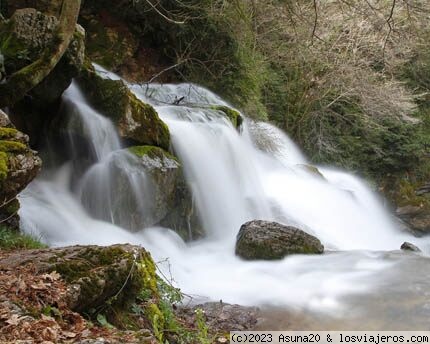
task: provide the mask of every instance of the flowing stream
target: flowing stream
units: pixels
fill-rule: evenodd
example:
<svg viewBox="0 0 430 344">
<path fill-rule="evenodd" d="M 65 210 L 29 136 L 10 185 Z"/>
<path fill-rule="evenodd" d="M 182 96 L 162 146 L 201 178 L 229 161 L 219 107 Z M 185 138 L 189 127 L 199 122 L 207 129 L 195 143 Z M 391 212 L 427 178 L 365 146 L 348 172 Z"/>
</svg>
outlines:
<svg viewBox="0 0 430 344">
<path fill-rule="evenodd" d="M 206 232 L 205 239 L 186 243 L 172 230 L 165 228 L 145 228 L 132 232 L 124 228 L 123 221 L 130 215 L 128 207 L 120 202 L 114 187 L 116 172 L 126 176 L 139 211 L 150 217 L 150 208 L 145 202 L 152 191 L 145 172 L 136 170 L 131 163 L 133 156 L 121 148 L 120 141 L 111 122 L 89 106 L 76 84 L 64 93 L 64 111 L 83 126 L 94 157 L 89 167 L 78 167 L 79 156 L 72 154 L 69 162 L 44 171 L 21 195 L 22 208 L 20 213 L 23 230 L 38 236 L 51 245 L 136 243 L 150 250 L 156 261 L 169 260 L 159 265 L 167 275 L 171 273 L 175 281 L 185 293 L 194 296 L 196 301 L 217 300 L 245 305 L 257 305 L 271 308 L 265 328 L 280 328 L 288 325 L 281 320 L 288 314 L 301 314 L 300 322 L 314 328 L 313 317 L 322 313 L 327 316 L 327 327 L 336 328 L 340 318 L 353 320 L 345 327 L 358 328 L 356 318 L 366 316 L 369 323 L 378 318 L 382 326 L 400 326 L 407 319 L 430 317 L 430 258 L 430 240 L 415 238 L 400 230 L 383 206 L 381 201 L 362 180 L 348 173 L 327 167 L 312 168 L 297 146 L 280 130 L 269 124 L 245 120 L 239 132 L 213 105 L 229 105 L 206 89 L 192 84 L 139 86 L 128 85 L 136 96 L 153 105 L 170 130 L 174 150 L 183 166 L 187 183 L 192 192 Z M 235 237 L 242 223 L 255 219 L 264 219 L 298 225 L 321 240 L 327 249 L 322 256 L 291 256 L 279 261 L 244 262 L 234 255 Z M 404 241 L 413 242 L 423 250 L 423 254 L 402 253 L 397 251 Z M 402 315 L 383 322 L 384 311 L 390 306 Z M 113 74 L 100 70 L 105 77 L 118 78 Z M 182 97 L 181 105 L 170 105 Z"/>
</svg>

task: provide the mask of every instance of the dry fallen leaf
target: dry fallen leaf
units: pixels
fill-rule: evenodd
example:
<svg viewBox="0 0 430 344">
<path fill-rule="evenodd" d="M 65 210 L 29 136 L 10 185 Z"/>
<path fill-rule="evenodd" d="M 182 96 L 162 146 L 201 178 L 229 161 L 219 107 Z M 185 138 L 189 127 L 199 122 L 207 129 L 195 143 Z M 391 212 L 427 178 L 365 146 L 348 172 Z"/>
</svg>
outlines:
<svg viewBox="0 0 430 344">
<path fill-rule="evenodd" d="M 63 336 L 64 336 L 68 338 L 73 338 L 77 336 L 77 334 L 72 332 L 66 331 L 64 331 L 62 332 Z"/>
<path fill-rule="evenodd" d="M 43 274 L 41 277 L 44 279 L 46 279 L 50 281 L 55 281 L 61 278 L 61 276 L 58 272 L 54 271 L 50 272 L 52 273 L 47 274 Z"/>
<path fill-rule="evenodd" d="M 6 321 L 7 324 L 15 326 L 19 324 L 19 323 L 22 318 L 23 317 L 20 317 L 16 314 L 14 314 L 7 320 Z"/>
<path fill-rule="evenodd" d="M 32 289 L 39 290 L 46 290 L 49 285 L 44 283 L 41 281 L 37 284 L 32 284 L 31 287 Z"/>
</svg>

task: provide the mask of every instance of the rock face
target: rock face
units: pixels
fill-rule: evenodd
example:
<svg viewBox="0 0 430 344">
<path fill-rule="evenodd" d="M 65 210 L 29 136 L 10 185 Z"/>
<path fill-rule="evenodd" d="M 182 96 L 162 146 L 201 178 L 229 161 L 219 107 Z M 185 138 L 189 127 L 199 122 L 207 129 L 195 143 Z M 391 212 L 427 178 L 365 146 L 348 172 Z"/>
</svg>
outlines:
<svg viewBox="0 0 430 344">
<path fill-rule="evenodd" d="M 2 42 L 2 53 L 5 58 L 4 62 L 6 74 L 11 74 L 40 58 L 42 52 L 52 41 L 59 20 L 54 16 L 44 14 L 32 8 L 24 8 L 16 11 L 10 19 L 0 27 L 0 42 Z M 51 103 L 59 98 L 63 92 L 70 84 L 73 77 L 77 76 L 80 71 L 83 64 L 85 55 L 84 40 L 85 33 L 81 27 L 77 26 L 73 39 L 67 51 L 59 63 L 46 79 L 32 91 L 34 97 L 43 102 Z"/>
<path fill-rule="evenodd" d="M 407 227 L 410 232 L 416 236 L 420 237 L 421 236 L 430 234 L 430 210 L 426 207 L 415 205 L 408 205 L 401 207 L 397 208 L 396 214 L 403 222 Z"/>
<path fill-rule="evenodd" d="M 16 197 L 35 177 L 39 171 L 41 166 L 41 159 L 37 156 L 36 152 L 30 149 L 28 145 L 28 136 L 15 129 L 10 122 L 8 116 L 0 110 L 0 219 L 3 225 L 7 225 L 14 228 L 18 227 L 19 218 L 17 214 L 19 207 L 19 202 Z"/>
<path fill-rule="evenodd" d="M 138 292 L 147 289 L 155 288 L 150 292 L 156 292 L 156 278 L 154 264 L 149 253 L 140 247 L 128 245 L 116 245 L 107 247 L 93 246 L 75 246 L 63 248 L 21 251 L 12 254 L 0 260 L 0 269 L 10 269 L 29 264 L 33 264 L 36 273 L 49 273 L 54 271 L 58 272 L 68 285 L 68 291 L 66 297 L 67 302 L 70 308 L 75 311 L 89 313 L 93 309 L 110 302 L 111 306 L 125 309 L 136 297 Z"/>
<path fill-rule="evenodd" d="M 122 80 L 118 80 L 104 79 L 96 73 L 93 67 L 88 63 L 85 70 L 79 79 L 80 84 L 94 107 L 109 118 L 116 124 L 119 134 L 123 139 L 136 145 L 152 145 L 168 150 L 170 145 L 170 135 L 167 125 L 159 118 L 157 113 L 153 107 L 140 101 L 127 87 Z"/>
<path fill-rule="evenodd" d="M 324 248 L 320 241 L 315 237 L 295 227 L 287 226 L 274 222 L 256 220 L 245 223 L 241 228 L 237 236 L 236 249 L 236 255 L 248 260 L 266 259 L 265 260 L 281 259 L 286 256 L 292 254 L 323 254 Z"/>
<path fill-rule="evenodd" d="M 73 38 L 65 54 L 50 74 L 23 99 L 10 108 L 11 120 L 19 129 L 29 135 L 33 145 L 40 137 L 46 125 L 58 110 L 62 93 L 70 84 L 72 79 L 78 75 L 83 65 L 85 53 L 84 41 L 85 33 L 81 26 L 77 25 Z M 45 14 L 31 8 L 25 8 L 16 11 L 9 20 L 0 24 L 0 43 L 2 54 L 4 58 L 4 72 L 0 74 L 6 77 L 41 58 L 46 47 L 50 44 L 59 20 L 54 16 Z"/>
</svg>

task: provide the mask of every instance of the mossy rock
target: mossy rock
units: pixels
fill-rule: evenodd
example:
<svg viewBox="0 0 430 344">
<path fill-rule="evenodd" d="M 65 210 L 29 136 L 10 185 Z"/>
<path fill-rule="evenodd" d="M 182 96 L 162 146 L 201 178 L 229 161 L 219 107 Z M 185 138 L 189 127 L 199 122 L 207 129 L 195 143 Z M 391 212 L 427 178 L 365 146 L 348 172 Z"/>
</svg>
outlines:
<svg viewBox="0 0 430 344">
<path fill-rule="evenodd" d="M 204 235 L 203 227 L 194 202 L 192 194 L 187 185 L 182 168 L 177 158 L 169 153 L 157 147 L 149 146 L 138 146 L 136 147 L 130 147 L 129 151 L 139 157 L 142 161 L 146 161 L 145 165 L 145 169 L 150 172 L 156 185 L 154 188 L 154 199 L 150 202 L 158 208 L 158 212 L 163 208 L 163 217 L 158 220 L 157 224 L 172 229 L 182 237 L 186 241 L 196 240 Z M 166 179 L 169 167 L 174 166 L 176 161 L 177 167 L 175 171 L 174 179 Z"/>
<path fill-rule="evenodd" d="M 51 44 L 55 36 L 58 20 L 55 16 L 44 14 L 32 8 L 18 9 L 9 20 L 0 26 L 0 50 L 4 57 L 4 64 L 6 75 L 10 75 L 27 66 L 41 57 L 45 49 Z M 77 26 L 72 40 L 65 54 L 49 76 L 32 91 L 32 96 L 42 102 L 52 102 L 58 99 L 62 93 L 70 84 L 72 78 L 78 75 L 83 64 L 84 58 L 84 41 L 85 33 L 81 27 Z"/>
<path fill-rule="evenodd" d="M 404 229 L 419 237 L 426 235 L 430 235 L 430 194 L 428 191 L 428 185 L 420 185 L 420 183 L 413 182 L 407 179 L 402 179 L 397 181 L 396 185 L 391 185 L 392 190 L 390 190 L 394 199 L 394 203 L 397 207 L 396 214 L 402 221 L 405 226 Z"/>
<path fill-rule="evenodd" d="M 243 122 L 243 118 L 239 111 L 235 110 L 234 109 L 227 106 L 219 105 L 215 105 L 211 107 L 212 109 L 220 112 L 229 119 L 235 128 L 239 129 L 241 126 Z"/>
<path fill-rule="evenodd" d="M 238 234 L 235 251 L 238 256 L 247 260 L 272 260 L 281 259 L 288 255 L 295 254 L 320 254 L 324 252 L 324 248 L 319 239 L 295 227 L 287 226 L 274 222 L 255 220 L 246 223 L 242 225 Z"/>
<path fill-rule="evenodd" d="M 170 159 L 175 161 L 178 162 L 178 158 L 174 156 L 168 152 L 158 147 L 154 146 L 133 146 L 128 148 L 129 151 L 138 157 L 141 158 L 147 157 L 151 159 Z"/>
<path fill-rule="evenodd" d="M 0 110 L 0 123 L 5 126 L 0 128 L 0 204 L 3 204 L 0 208 L 0 221 L 6 222 L 10 227 L 17 228 L 19 219 L 17 214 L 19 207 L 19 203 L 15 197 L 34 179 L 41 167 L 41 161 L 34 151 L 32 151 L 28 145 L 28 137 L 14 128 L 11 124 L 7 115 Z"/>
<path fill-rule="evenodd" d="M 80 84 L 92 105 L 109 118 L 116 124 L 120 135 L 124 140 L 137 144 L 158 146 L 168 151 L 170 144 L 170 134 L 167 126 L 159 117 L 154 108 L 150 105 L 142 102 L 129 90 L 123 81 L 107 79 L 103 78 L 97 74 L 89 61 L 87 61 L 85 70 L 78 80 Z"/>
<path fill-rule="evenodd" d="M 149 252 L 141 247 L 129 245 L 115 245 L 111 246 L 74 246 L 63 248 L 57 248 L 23 251 L 12 254 L 0 261 L 0 267 L 5 270 L 32 263 L 38 273 L 57 271 L 68 285 L 66 300 L 70 308 L 88 316 L 95 315 L 99 309 L 113 309 L 117 311 L 126 310 L 136 299 L 139 293 L 146 291 L 153 300 L 158 298 L 157 276 L 155 270 L 155 265 Z"/>
</svg>

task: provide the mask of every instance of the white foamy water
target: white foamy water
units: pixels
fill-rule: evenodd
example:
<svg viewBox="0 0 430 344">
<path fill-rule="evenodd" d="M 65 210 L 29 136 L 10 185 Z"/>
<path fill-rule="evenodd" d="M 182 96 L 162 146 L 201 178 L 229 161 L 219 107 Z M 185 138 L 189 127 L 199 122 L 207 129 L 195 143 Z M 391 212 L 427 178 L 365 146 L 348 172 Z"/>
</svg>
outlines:
<svg viewBox="0 0 430 344">
<path fill-rule="evenodd" d="M 404 241 L 412 242 L 429 251 L 429 240 L 414 238 L 398 229 L 376 195 L 359 179 L 347 173 L 324 167 L 317 172 L 307 165 L 307 159 L 286 135 L 271 125 L 246 121 L 239 132 L 213 105 L 227 105 L 217 96 L 194 84 L 169 85 L 129 86 L 138 97 L 153 104 L 163 120 L 168 124 L 171 132 L 173 147 L 183 166 L 187 182 L 192 191 L 207 234 L 206 239 L 186 244 L 172 230 L 160 228 L 146 228 L 134 234 L 111 223 L 120 223 L 108 217 L 112 210 L 109 174 L 113 151 L 120 148 L 110 144 L 110 152 L 100 153 L 100 161 L 86 172 L 79 182 L 90 189 L 82 199 L 82 191 L 71 191 L 72 165 L 67 165 L 38 177 L 21 195 L 22 208 L 20 213 L 24 230 L 40 236 L 51 245 L 132 243 L 144 245 L 158 261 L 168 257 L 174 279 L 184 292 L 207 299 L 251 305 L 270 304 L 343 314 L 345 299 L 355 295 L 369 295 L 387 282 L 402 258 L 386 259 L 383 251 L 397 250 Z M 273 262 L 266 261 L 246 262 L 234 256 L 235 237 L 242 223 L 254 219 L 262 219 L 297 224 L 318 237 L 331 252 L 318 256 L 294 256 Z M 66 93 L 66 100 L 80 107 L 81 119 L 92 123 L 99 114 L 85 109 L 86 103 L 76 91 Z M 108 138 L 98 134 L 95 128 L 88 125 L 88 135 L 102 146 Z M 89 204 L 99 204 L 108 198 L 108 214 L 99 215 Z M 131 178 L 135 190 L 145 190 L 145 178 Z M 120 165 L 123 172 L 132 176 L 137 172 L 125 163 Z M 120 217 L 129 215 L 125 207 L 116 210 Z M 179 106 L 171 104 L 182 97 Z M 148 197 L 142 192 L 142 203 Z"/>
</svg>

